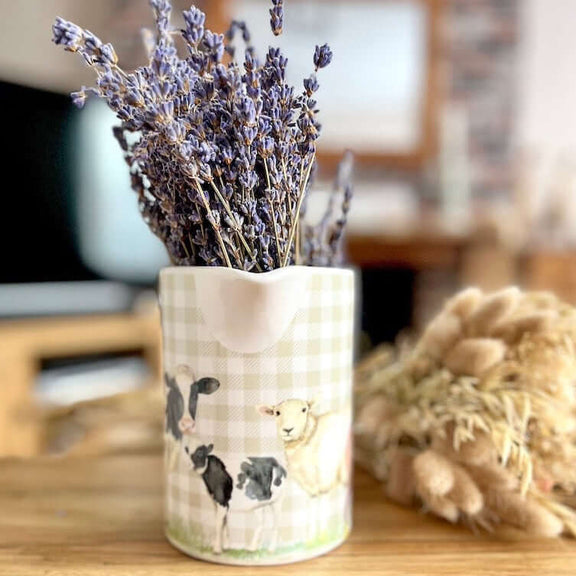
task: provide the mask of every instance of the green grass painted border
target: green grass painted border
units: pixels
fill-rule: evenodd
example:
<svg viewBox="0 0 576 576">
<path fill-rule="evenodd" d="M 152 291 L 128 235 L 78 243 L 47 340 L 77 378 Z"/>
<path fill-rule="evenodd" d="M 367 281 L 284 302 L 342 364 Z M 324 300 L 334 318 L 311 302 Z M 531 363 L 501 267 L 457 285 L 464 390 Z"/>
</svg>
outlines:
<svg viewBox="0 0 576 576">
<path fill-rule="evenodd" d="M 272 560 L 297 554 L 313 555 L 314 551 L 327 548 L 345 539 L 352 528 L 347 523 L 336 527 L 326 530 L 314 539 L 303 543 L 295 543 L 284 546 L 280 546 L 273 552 L 264 549 L 252 552 L 244 549 L 227 549 L 217 556 L 226 559 L 244 561 Z M 180 548 L 184 550 L 189 550 L 191 554 L 197 553 L 202 556 L 214 556 L 211 546 L 206 544 L 211 538 L 209 533 L 190 529 L 179 519 L 167 524 L 166 531 L 169 538 Z"/>
</svg>

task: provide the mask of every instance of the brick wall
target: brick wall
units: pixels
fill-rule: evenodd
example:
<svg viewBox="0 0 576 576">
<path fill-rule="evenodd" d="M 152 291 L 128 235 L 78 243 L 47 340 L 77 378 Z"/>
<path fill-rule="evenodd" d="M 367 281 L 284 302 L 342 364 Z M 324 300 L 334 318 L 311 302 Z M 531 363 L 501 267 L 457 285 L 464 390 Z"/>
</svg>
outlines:
<svg viewBox="0 0 576 576">
<path fill-rule="evenodd" d="M 476 195 L 492 195 L 511 192 L 512 183 L 512 136 L 516 98 L 516 71 L 520 0 L 446 0 L 444 29 L 445 39 L 444 53 L 447 66 L 447 98 L 452 102 L 464 105 L 468 112 L 469 124 L 469 148 L 471 159 L 472 192 Z"/>
</svg>

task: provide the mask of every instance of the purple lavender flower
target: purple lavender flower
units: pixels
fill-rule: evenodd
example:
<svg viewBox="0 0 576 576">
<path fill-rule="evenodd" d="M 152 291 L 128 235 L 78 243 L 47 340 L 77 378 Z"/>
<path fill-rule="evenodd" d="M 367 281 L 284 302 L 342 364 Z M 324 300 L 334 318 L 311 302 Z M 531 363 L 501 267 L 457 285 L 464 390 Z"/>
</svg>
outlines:
<svg viewBox="0 0 576 576">
<path fill-rule="evenodd" d="M 88 65 L 101 67 L 114 66 L 117 64 L 117 57 L 113 47 L 109 44 L 103 44 L 101 40 L 88 30 L 84 30 L 76 25 L 59 17 L 56 20 L 53 26 L 53 41 L 57 44 L 61 45 L 68 51 L 80 53 Z"/>
<path fill-rule="evenodd" d="M 162 40 L 165 39 L 169 32 L 171 9 L 171 5 L 169 0 L 149 0 L 154 13 L 157 31 Z"/>
<path fill-rule="evenodd" d="M 242 21 L 232 20 L 231 24 L 229 28 L 225 34 L 225 38 L 230 42 L 234 40 L 237 32 L 240 32 L 243 40 L 246 45 L 250 46 L 251 39 L 251 35 L 247 26 L 245 22 Z"/>
<path fill-rule="evenodd" d="M 313 60 L 316 70 L 323 68 L 330 64 L 332 60 L 333 55 L 331 50 L 327 44 L 320 46 L 316 46 Z"/>
<path fill-rule="evenodd" d="M 65 20 L 61 17 L 57 17 L 53 26 L 53 40 L 56 44 L 61 45 L 68 51 L 77 51 L 83 39 L 84 34 L 84 30 L 75 24 Z"/>
<path fill-rule="evenodd" d="M 342 242 L 353 195 L 352 179 L 353 175 L 353 157 L 350 151 L 347 151 L 339 165 L 337 177 L 324 214 L 319 223 L 314 226 L 305 224 L 302 236 L 302 252 L 303 258 L 308 265 L 317 266 L 339 266 L 343 264 L 344 258 L 342 247 Z M 335 207 L 340 196 L 341 198 L 340 214 L 335 218 Z"/>
<path fill-rule="evenodd" d="M 297 263 L 328 265 L 337 262 L 351 196 L 351 186 L 338 185 L 345 190 L 341 216 L 333 220 L 334 203 L 320 227 L 308 227 L 303 221 L 303 210 L 316 170 L 316 145 L 321 131 L 314 96 L 319 86 L 316 73 L 304 80 L 304 91 L 298 95 L 286 79 L 287 60 L 278 48 L 270 48 L 262 63 L 256 56 L 247 26 L 242 22 L 233 22 L 224 36 L 205 29 L 205 15 L 195 7 L 183 12 L 184 26 L 179 32 L 186 45 L 186 56 L 179 56 L 173 36 L 178 32 L 170 26 L 171 8 L 169 0 L 150 0 L 156 23 L 155 32 L 147 33 L 148 63 L 129 74 L 121 69 L 114 49 L 92 33 L 58 17 L 53 26 L 53 41 L 68 51 L 77 52 L 97 73 L 96 85 L 72 93 L 73 102 L 81 108 L 91 93 L 103 98 L 121 122 L 113 131 L 124 153 L 143 218 L 153 232 L 163 241 L 175 265 L 231 266 L 260 272 Z M 272 0 L 271 27 L 277 35 L 283 28 L 283 1 Z M 327 65 L 333 57 L 327 45 L 315 48 L 314 61 L 316 72 Z M 243 61 L 223 57 L 235 54 L 234 39 L 239 33 L 245 45 Z"/>
<path fill-rule="evenodd" d="M 275 36 L 277 36 L 281 34 L 283 30 L 283 22 L 284 18 L 283 5 L 283 0 L 272 0 L 273 6 L 269 11 L 270 13 L 270 20 L 271 28 Z"/>
<path fill-rule="evenodd" d="M 183 38 L 185 39 L 192 49 L 196 48 L 201 40 L 204 34 L 205 15 L 196 7 L 192 6 L 189 10 L 183 11 L 183 16 L 186 26 L 182 33 Z"/>
<path fill-rule="evenodd" d="M 208 30 L 206 30 L 204 34 L 203 42 L 203 46 L 206 50 L 212 62 L 216 63 L 220 62 L 224 53 L 224 36 L 220 34 L 215 34 Z"/>
<path fill-rule="evenodd" d="M 319 89 L 319 84 L 316 75 L 312 75 L 308 78 L 304 79 L 303 83 L 304 85 L 305 91 L 307 96 L 311 96 L 314 93 Z"/>
<path fill-rule="evenodd" d="M 74 104 L 76 106 L 80 109 L 84 107 L 86 102 L 87 96 L 87 95 L 83 88 L 82 90 L 74 92 L 71 93 L 71 97 Z"/>
</svg>

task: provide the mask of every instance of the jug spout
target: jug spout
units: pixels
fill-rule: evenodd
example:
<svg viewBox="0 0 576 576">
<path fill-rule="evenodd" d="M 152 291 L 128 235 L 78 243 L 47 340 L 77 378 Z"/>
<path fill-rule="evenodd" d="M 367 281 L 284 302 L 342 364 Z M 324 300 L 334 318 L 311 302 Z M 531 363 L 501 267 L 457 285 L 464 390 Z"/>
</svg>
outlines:
<svg viewBox="0 0 576 576">
<path fill-rule="evenodd" d="M 297 312 L 303 295 L 307 289 L 309 275 L 307 268 L 295 266 L 258 274 L 228 268 L 208 269 L 195 274 L 197 301 L 207 329 L 220 344 L 230 350 L 241 353 L 258 353 L 277 343 L 288 328 Z"/>
</svg>

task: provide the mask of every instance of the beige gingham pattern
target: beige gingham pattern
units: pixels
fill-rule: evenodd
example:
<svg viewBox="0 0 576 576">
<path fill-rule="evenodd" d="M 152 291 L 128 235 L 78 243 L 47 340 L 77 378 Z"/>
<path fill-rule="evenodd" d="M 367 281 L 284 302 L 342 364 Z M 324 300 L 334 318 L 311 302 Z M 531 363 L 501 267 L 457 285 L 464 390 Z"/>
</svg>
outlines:
<svg viewBox="0 0 576 576">
<path fill-rule="evenodd" d="M 243 354 L 227 349 L 212 337 L 196 304 L 194 270 L 165 269 L 160 277 L 160 300 L 163 326 L 164 370 L 172 373 L 180 363 L 191 367 L 196 378 L 216 377 L 222 385 L 211 396 L 199 396 L 195 443 L 214 444 L 213 453 L 225 463 L 252 456 L 274 457 L 286 467 L 283 445 L 277 434 L 274 418 L 263 417 L 255 408 L 260 405 L 273 405 L 292 398 L 317 399 L 322 411 L 351 410 L 352 364 L 354 329 L 354 275 L 350 270 L 303 269 L 307 276 L 306 289 L 301 295 L 299 308 L 287 330 L 275 344 L 258 354 Z M 176 468 L 166 479 L 166 513 L 168 528 L 178 529 L 181 535 L 178 544 L 192 553 L 210 545 L 214 522 L 214 507 L 200 478 L 191 471 L 187 459 L 181 455 Z M 288 476 L 279 521 L 279 549 L 303 545 L 310 512 L 310 498 Z M 344 533 L 350 526 L 349 494 L 339 491 L 325 499 L 322 511 L 334 533 Z M 250 513 L 230 512 L 229 521 L 232 548 L 243 549 L 250 541 L 256 517 Z"/>
</svg>

